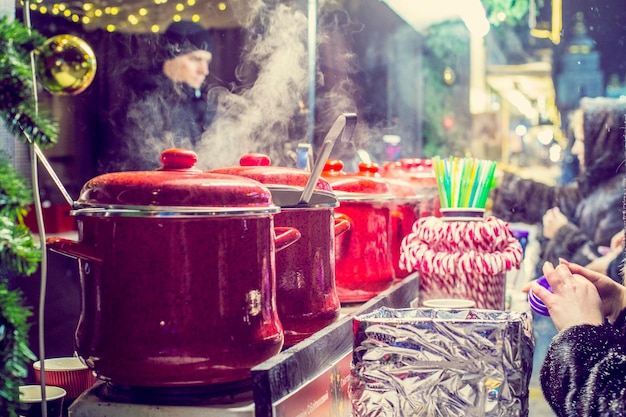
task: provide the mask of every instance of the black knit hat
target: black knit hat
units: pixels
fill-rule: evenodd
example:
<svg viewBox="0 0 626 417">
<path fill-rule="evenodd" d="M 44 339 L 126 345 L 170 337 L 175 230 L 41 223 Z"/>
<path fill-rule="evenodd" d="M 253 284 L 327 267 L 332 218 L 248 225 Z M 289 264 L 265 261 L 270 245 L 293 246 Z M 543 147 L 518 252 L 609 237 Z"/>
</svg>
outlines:
<svg viewBox="0 0 626 417">
<path fill-rule="evenodd" d="M 166 43 L 167 53 L 171 58 L 191 52 L 195 50 L 199 50 L 212 51 L 212 40 L 209 32 L 200 25 L 190 21 L 179 21 L 170 24 L 163 35 Z"/>
</svg>

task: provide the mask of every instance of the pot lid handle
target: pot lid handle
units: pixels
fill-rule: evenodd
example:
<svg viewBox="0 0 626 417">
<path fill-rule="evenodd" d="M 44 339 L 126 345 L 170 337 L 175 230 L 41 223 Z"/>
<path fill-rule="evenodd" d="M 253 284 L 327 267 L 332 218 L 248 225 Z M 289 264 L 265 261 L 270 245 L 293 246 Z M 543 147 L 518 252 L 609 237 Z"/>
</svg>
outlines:
<svg viewBox="0 0 626 417">
<path fill-rule="evenodd" d="M 258 153 L 251 153 L 243 155 L 240 159 L 240 166 L 270 166 L 271 160 L 269 156 L 264 154 Z"/>
<path fill-rule="evenodd" d="M 192 150 L 181 148 L 172 148 L 164 150 L 161 154 L 162 167 L 158 170 L 168 171 L 183 170 L 189 170 L 200 171 L 194 166 L 198 160 L 197 154 Z"/>
<path fill-rule="evenodd" d="M 381 176 L 379 172 L 380 170 L 378 165 L 374 163 L 360 162 L 358 166 L 359 170 L 359 175 L 368 176 L 379 177 Z"/>
<path fill-rule="evenodd" d="M 328 176 L 345 175 L 344 170 L 343 172 L 344 164 L 341 160 L 329 159 L 325 164 L 323 172 L 323 176 Z"/>
</svg>

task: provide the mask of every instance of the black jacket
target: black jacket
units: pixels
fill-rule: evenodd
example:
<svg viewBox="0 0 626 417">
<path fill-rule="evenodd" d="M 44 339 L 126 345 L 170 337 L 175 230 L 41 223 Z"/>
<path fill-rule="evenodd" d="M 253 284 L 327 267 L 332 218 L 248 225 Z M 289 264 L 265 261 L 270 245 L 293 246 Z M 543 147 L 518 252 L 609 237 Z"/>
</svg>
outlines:
<svg viewBox="0 0 626 417">
<path fill-rule="evenodd" d="M 557 264 L 559 257 L 584 265 L 599 256 L 598 246 L 609 246 L 611 237 L 624 228 L 622 209 L 624 196 L 624 115 L 626 111 L 626 101 L 602 98 L 581 100 L 584 118 L 584 151 L 585 161 L 584 168 L 575 182 L 565 186 L 551 186 L 531 180 L 521 178 L 513 173 L 506 173 L 492 194 L 493 203 L 492 214 L 508 222 L 541 223 L 543 216 L 548 209 L 556 206 L 568 217 L 569 223 L 557 231 L 556 235 L 550 240 L 541 239 L 541 261 L 539 267 L 547 260 Z"/>
<path fill-rule="evenodd" d="M 128 92 L 128 104 L 116 117 L 113 145 L 106 160 L 107 166 L 100 171 L 152 170 L 160 167 L 160 154 L 164 149 L 178 147 L 193 149 L 213 120 L 215 113 L 215 106 L 210 104 L 204 91 L 194 89 L 185 84 L 173 82 L 159 71 L 136 73 L 132 78 Z"/>
<path fill-rule="evenodd" d="M 540 379 L 544 396 L 558 417 L 626 416 L 626 310 L 623 310 L 613 326 L 607 323 L 601 326 L 586 325 L 574 326 L 558 334 L 551 342 L 540 373 Z"/>
</svg>

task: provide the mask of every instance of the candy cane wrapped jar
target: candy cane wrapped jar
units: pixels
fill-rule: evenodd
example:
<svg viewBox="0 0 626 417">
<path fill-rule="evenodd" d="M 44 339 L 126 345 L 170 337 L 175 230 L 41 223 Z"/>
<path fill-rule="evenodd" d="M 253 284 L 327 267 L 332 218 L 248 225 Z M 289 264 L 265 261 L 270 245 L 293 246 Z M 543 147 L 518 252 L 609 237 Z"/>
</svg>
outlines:
<svg viewBox="0 0 626 417">
<path fill-rule="evenodd" d="M 447 217 L 445 212 L 443 217 L 424 217 L 415 222 L 412 232 L 403 239 L 401 250 L 400 265 L 409 272 L 416 271 L 420 273 L 420 302 L 431 299 L 442 298 L 453 298 L 474 300 L 477 308 L 499 310 L 504 310 L 505 300 L 505 273 L 513 268 L 519 268 L 522 260 L 522 248 L 519 242 L 513 235 L 508 224 L 493 216 L 482 218 Z"/>
</svg>

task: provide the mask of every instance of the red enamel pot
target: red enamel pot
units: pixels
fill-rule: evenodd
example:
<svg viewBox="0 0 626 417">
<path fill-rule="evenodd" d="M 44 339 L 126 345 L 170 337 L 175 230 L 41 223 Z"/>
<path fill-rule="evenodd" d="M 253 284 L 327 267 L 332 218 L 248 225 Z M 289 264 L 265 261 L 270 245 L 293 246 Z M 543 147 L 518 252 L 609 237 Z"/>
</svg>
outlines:
<svg viewBox="0 0 626 417">
<path fill-rule="evenodd" d="M 392 263 L 396 279 L 402 279 L 409 275 L 407 270 L 400 267 L 400 253 L 402 241 L 406 235 L 410 234 L 413 226 L 419 216 L 421 208 L 424 198 L 418 194 L 413 185 L 407 181 L 399 178 L 386 178 L 381 176 L 379 166 L 374 163 L 367 163 L 363 162 L 358 165 L 359 170 L 358 175 L 377 178 L 381 178 L 388 186 L 393 198 L 390 202 L 391 218 L 391 247 L 390 245 Z"/>
<path fill-rule="evenodd" d="M 382 178 L 389 178 L 401 180 L 410 183 L 421 198 L 420 210 L 418 214 L 418 218 L 430 216 L 441 217 L 440 206 L 436 178 L 432 164 L 432 160 L 428 159 L 414 158 L 402 158 L 397 161 L 389 162 L 385 164 L 381 172 Z"/>
<path fill-rule="evenodd" d="M 395 276 L 391 254 L 392 239 L 391 228 L 392 195 L 388 185 L 381 178 L 344 174 L 343 169 L 343 162 L 329 159 L 321 175 L 328 180 L 341 203 L 335 212 L 350 223 L 350 230 L 337 237 L 335 255 L 337 292 L 342 303 L 365 302 L 391 286 Z"/>
<path fill-rule="evenodd" d="M 272 194 L 274 203 L 280 206 L 281 210 L 274 215 L 275 226 L 295 227 L 301 234 L 301 238 L 288 248 L 276 254 L 277 306 L 280 320 L 283 325 L 285 337 L 285 347 L 292 346 L 337 320 L 340 313 L 340 303 L 337 293 L 335 278 L 335 238 L 349 229 L 350 225 L 346 220 L 335 218 L 334 210 L 339 204 L 328 181 L 322 178 L 318 180 L 312 197 L 308 204 L 298 204 L 299 199 L 310 175 L 308 171 L 293 168 L 272 166 L 268 156 L 260 154 L 246 154 L 240 160 L 241 166 L 215 169 L 208 172 L 238 175 L 253 179 L 266 185 Z"/>
<path fill-rule="evenodd" d="M 101 376 L 120 385 L 154 387 L 215 385 L 250 379 L 250 369 L 279 352 L 284 342 L 283 329 L 276 310 L 275 253 L 296 242 L 301 234 L 293 227 L 274 227 L 274 215 L 279 212 L 267 187 L 255 181 L 235 176 L 204 173 L 194 168 L 197 157 L 192 151 L 173 149 L 162 154 L 163 167 L 158 171 L 110 173 L 94 178 L 85 184 L 72 214 L 78 222 L 79 241 L 51 237 L 46 241 L 52 250 L 78 259 L 82 289 L 82 309 L 76 333 L 76 351 Z"/>
</svg>

